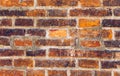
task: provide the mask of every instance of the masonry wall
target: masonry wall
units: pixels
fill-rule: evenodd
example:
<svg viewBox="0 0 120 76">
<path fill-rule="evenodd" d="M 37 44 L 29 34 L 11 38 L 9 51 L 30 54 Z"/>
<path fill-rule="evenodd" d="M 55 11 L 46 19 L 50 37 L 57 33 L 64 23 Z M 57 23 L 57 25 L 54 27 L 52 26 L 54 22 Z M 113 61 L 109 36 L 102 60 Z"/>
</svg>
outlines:
<svg viewBox="0 0 120 76">
<path fill-rule="evenodd" d="M 0 0 L 0 76 L 120 76 L 120 0 Z"/>
</svg>

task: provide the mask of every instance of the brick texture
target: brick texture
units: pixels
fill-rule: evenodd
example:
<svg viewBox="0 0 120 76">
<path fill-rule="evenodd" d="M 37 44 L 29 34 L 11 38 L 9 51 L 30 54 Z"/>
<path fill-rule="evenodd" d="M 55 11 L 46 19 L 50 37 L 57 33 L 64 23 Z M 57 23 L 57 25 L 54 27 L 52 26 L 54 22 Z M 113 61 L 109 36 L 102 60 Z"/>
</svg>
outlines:
<svg viewBox="0 0 120 76">
<path fill-rule="evenodd" d="M 119 72 L 120 64 L 120 8 L 120 0 L 0 0 L 0 76 L 120 76 L 120 70 Z"/>
</svg>

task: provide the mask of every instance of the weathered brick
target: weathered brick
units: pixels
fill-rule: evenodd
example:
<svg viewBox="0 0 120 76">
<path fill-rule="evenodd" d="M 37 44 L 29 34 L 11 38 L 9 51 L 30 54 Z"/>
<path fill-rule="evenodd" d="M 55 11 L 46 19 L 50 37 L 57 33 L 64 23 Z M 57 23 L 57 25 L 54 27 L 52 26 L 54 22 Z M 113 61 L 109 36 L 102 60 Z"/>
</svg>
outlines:
<svg viewBox="0 0 120 76">
<path fill-rule="evenodd" d="M 80 40 L 80 45 L 84 47 L 100 47 L 101 45 L 100 41 L 93 41 L 85 40 L 87 41 L 83 40 L 81 42 Z"/>
<path fill-rule="evenodd" d="M 79 37 L 82 38 L 100 38 L 101 34 L 101 30 L 99 29 L 83 29 L 79 30 Z"/>
<path fill-rule="evenodd" d="M 70 76 L 92 76 L 92 71 L 84 70 L 71 70 L 71 72 Z"/>
<path fill-rule="evenodd" d="M 10 19 L 0 19 L 0 26 L 12 26 L 12 20 Z"/>
<path fill-rule="evenodd" d="M 48 16 L 53 17 L 66 17 L 67 15 L 67 10 L 60 10 L 54 9 L 56 10 L 48 10 Z"/>
<path fill-rule="evenodd" d="M 9 38 L 1 37 L 0 38 L 0 45 L 10 46 L 10 43 Z"/>
<path fill-rule="evenodd" d="M 120 0 L 103 0 L 103 5 L 106 6 L 120 6 Z"/>
<path fill-rule="evenodd" d="M 120 26 L 119 23 L 120 25 L 120 20 L 116 19 L 104 19 L 102 22 L 103 27 L 120 27 Z"/>
<path fill-rule="evenodd" d="M 103 29 L 101 34 L 102 34 L 103 39 L 110 39 L 111 40 L 113 35 L 112 32 L 112 30 L 110 29 Z"/>
<path fill-rule="evenodd" d="M 49 36 L 53 38 L 65 38 L 67 35 L 67 31 L 65 30 L 59 30 L 55 29 L 57 30 L 50 30 L 49 32 Z"/>
<path fill-rule="evenodd" d="M 15 26 L 33 26 L 34 21 L 31 19 L 16 19 L 15 22 Z"/>
<path fill-rule="evenodd" d="M 23 29 L 0 29 L 0 36 L 6 36 L 19 35 L 21 36 L 25 35 L 25 30 Z"/>
<path fill-rule="evenodd" d="M 86 51 L 80 50 L 66 49 L 62 49 L 53 48 L 49 49 L 49 56 L 52 57 L 77 57 L 90 58 L 112 58 L 113 56 L 113 52 L 109 51 L 110 50 L 98 51 L 95 50 L 91 51 Z"/>
<path fill-rule="evenodd" d="M 113 10 L 115 16 L 120 16 L 120 8 L 117 8 Z"/>
<path fill-rule="evenodd" d="M 79 60 L 79 67 L 86 68 L 99 68 L 99 62 L 96 60 L 89 60 L 83 59 L 85 60 Z"/>
<path fill-rule="evenodd" d="M 120 67 L 120 61 L 103 61 L 101 62 L 102 66 L 103 69 L 107 69 L 118 68 Z"/>
<path fill-rule="evenodd" d="M 0 72 L 0 76 L 24 76 L 24 71 L 16 70 L 11 70 L 1 69 Z"/>
<path fill-rule="evenodd" d="M 78 37 L 78 29 L 70 29 L 69 31 L 69 35 L 74 38 L 77 37 Z"/>
<path fill-rule="evenodd" d="M 99 7 L 101 4 L 100 0 L 90 0 L 84 1 L 86 0 L 80 0 L 81 6 L 86 7 Z"/>
<path fill-rule="evenodd" d="M 54 26 L 55 27 L 56 26 L 63 27 L 68 26 L 72 26 L 70 27 L 76 26 L 76 20 L 72 19 L 39 19 L 37 22 L 37 26 L 43 27 Z"/>
<path fill-rule="evenodd" d="M 24 50 L 18 50 L 6 49 L 0 49 L 0 56 L 23 56 L 24 54 Z"/>
<path fill-rule="evenodd" d="M 115 31 L 115 38 L 119 40 L 120 38 L 120 31 Z"/>
<path fill-rule="evenodd" d="M 60 60 L 40 60 L 36 59 L 35 62 L 35 66 L 38 67 L 75 67 L 75 61 L 73 60 L 62 60 L 64 59 Z"/>
<path fill-rule="evenodd" d="M 102 8 L 98 9 L 94 8 L 90 8 L 88 9 L 74 9 L 70 10 L 70 16 L 91 16 L 89 17 L 94 16 L 101 17 L 104 16 L 102 17 L 107 16 L 111 16 L 112 14 L 111 10 L 109 9 L 104 9 Z"/>
<path fill-rule="evenodd" d="M 107 47 L 114 47 L 119 48 L 120 46 L 120 41 L 118 40 L 110 40 L 108 41 L 104 41 L 104 45 Z"/>
<path fill-rule="evenodd" d="M 17 6 L 33 6 L 34 2 L 34 0 L 25 0 L 24 2 L 24 0 L 20 2 L 18 1 L 20 0 L 7 0 L 3 1 L 0 1 L 0 6 L 8 7 Z"/>
<path fill-rule="evenodd" d="M 118 71 L 114 71 L 114 76 L 120 76 L 120 72 Z"/>
<path fill-rule="evenodd" d="M 78 2 L 77 0 L 68 0 L 70 1 L 66 0 L 43 0 L 45 1 L 41 0 L 37 0 L 38 4 L 38 6 L 77 6 Z"/>
<path fill-rule="evenodd" d="M 14 62 L 14 66 L 17 67 L 33 67 L 33 60 L 31 59 L 15 59 Z"/>
<path fill-rule="evenodd" d="M 95 71 L 95 76 L 111 76 L 111 74 L 112 76 L 111 71 Z"/>
<path fill-rule="evenodd" d="M 10 59 L 0 59 L 0 66 L 12 66 L 12 60 Z"/>
<path fill-rule="evenodd" d="M 42 16 L 42 17 L 46 16 L 46 11 L 42 9 L 34 9 L 36 10 L 32 10 L 26 11 L 26 16 L 35 16 L 33 17 Z"/>
<path fill-rule="evenodd" d="M 100 20 L 96 20 L 86 19 L 80 19 L 79 22 L 79 27 L 82 28 L 95 27 L 100 26 Z"/>
<path fill-rule="evenodd" d="M 67 76 L 67 71 L 61 70 L 48 70 L 48 76 L 62 76 L 60 75 L 64 76 Z"/>
<path fill-rule="evenodd" d="M 31 69 L 27 70 L 27 75 L 25 76 L 45 76 L 45 71 L 43 70 L 31 70 L 33 69 L 29 70 Z"/>
<path fill-rule="evenodd" d="M 45 56 L 46 55 L 46 51 L 44 50 L 37 50 L 33 51 L 26 51 L 26 55 L 29 56 Z"/>
<path fill-rule="evenodd" d="M 33 44 L 32 45 L 32 40 L 31 39 L 27 39 L 15 38 L 13 42 L 14 44 L 14 46 L 32 46 Z"/>
</svg>

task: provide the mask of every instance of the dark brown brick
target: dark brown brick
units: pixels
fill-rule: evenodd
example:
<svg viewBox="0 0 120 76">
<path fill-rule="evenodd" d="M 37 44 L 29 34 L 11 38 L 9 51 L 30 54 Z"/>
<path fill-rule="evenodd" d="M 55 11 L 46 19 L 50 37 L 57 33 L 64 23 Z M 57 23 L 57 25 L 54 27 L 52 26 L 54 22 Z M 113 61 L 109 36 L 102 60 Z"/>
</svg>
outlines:
<svg viewBox="0 0 120 76">
<path fill-rule="evenodd" d="M 36 41 L 36 45 L 39 46 L 61 46 L 62 45 L 62 41 L 57 39 L 56 40 L 46 39 L 40 39 Z"/>
<path fill-rule="evenodd" d="M 95 76 L 111 76 L 111 74 L 112 76 L 111 71 L 95 71 Z"/>
<path fill-rule="evenodd" d="M 24 76 L 25 71 L 24 73 L 24 71 L 16 70 L 14 70 L 10 69 L 12 70 L 2 69 L 0 71 L 0 76 Z"/>
<path fill-rule="evenodd" d="M 14 62 L 14 66 L 17 67 L 33 67 L 33 60 L 31 59 L 15 59 Z"/>
<path fill-rule="evenodd" d="M 37 50 L 33 51 L 26 51 L 26 55 L 29 56 L 45 56 L 46 55 L 46 51 L 44 50 Z"/>
<path fill-rule="evenodd" d="M 0 36 L 8 36 L 17 35 L 21 35 L 21 36 L 25 35 L 25 30 L 23 29 L 0 29 Z"/>
<path fill-rule="evenodd" d="M 17 50 L 5 49 L 1 49 L 0 52 L 0 56 L 23 56 L 24 54 L 24 50 Z"/>
<path fill-rule="evenodd" d="M 61 70 L 49 70 L 48 72 L 48 76 L 62 76 L 60 75 L 64 76 L 67 76 L 67 71 Z"/>
<path fill-rule="evenodd" d="M 101 64 L 102 64 L 102 68 L 105 69 L 110 69 L 115 68 L 119 68 L 120 64 L 120 61 L 102 61 Z"/>
<path fill-rule="evenodd" d="M 110 41 L 104 41 L 104 45 L 107 47 L 114 47 L 119 48 L 120 46 L 120 41 L 118 40 L 114 40 L 116 41 L 112 40 Z"/>
<path fill-rule="evenodd" d="M 66 49 L 62 49 L 52 48 L 50 49 L 49 50 L 49 56 L 52 57 L 78 57 L 91 58 L 112 58 L 113 56 L 112 57 L 113 54 L 114 53 L 108 50 L 100 51 L 92 50 L 94 51 L 86 51 L 80 50 Z"/>
<path fill-rule="evenodd" d="M 28 29 L 27 31 L 27 35 L 28 34 L 32 36 L 38 36 L 45 37 L 46 35 L 46 31 L 42 29 Z"/>
<path fill-rule="evenodd" d="M 119 40 L 120 38 L 120 31 L 115 31 L 115 38 Z"/>
<path fill-rule="evenodd" d="M 120 6 L 120 0 L 103 0 L 103 5 L 106 6 Z"/>
<path fill-rule="evenodd" d="M 12 26 L 12 20 L 10 19 L 0 19 L 0 26 Z"/>
<path fill-rule="evenodd" d="M 9 38 L 1 37 L 0 38 L 0 45 L 10 46 L 10 43 Z"/>
<path fill-rule="evenodd" d="M 67 15 L 67 10 L 60 10 L 54 9 L 56 10 L 48 10 L 48 15 L 52 17 L 66 17 Z"/>
<path fill-rule="evenodd" d="M 116 19 L 104 19 L 102 22 L 103 27 L 120 27 L 120 26 L 119 23 L 120 25 L 120 20 Z"/>
<path fill-rule="evenodd" d="M 99 62 L 96 60 L 88 60 L 84 59 L 86 60 L 79 60 L 79 66 L 83 68 L 99 68 Z"/>
<path fill-rule="evenodd" d="M 16 19 L 15 22 L 15 26 L 33 26 L 33 22 L 34 23 L 32 19 Z"/>
<path fill-rule="evenodd" d="M 38 67 L 75 67 L 75 61 L 73 60 L 40 60 L 36 59 L 35 62 L 35 66 Z"/>
<path fill-rule="evenodd" d="M 92 71 L 84 70 L 71 70 L 71 72 L 70 76 L 92 76 Z"/>
<path fill-rule="evenodd" d="M 31 69 L 27 70 L 27 75 L 25 76 L 45 76 L 45 71 L 43 70 L 31 70 L 33 69 L 29 70 Z"/>
<path fill-rule="evenodd" d="M 12 60 L 10 59 L 0 59 L 0 66 L 12 66 Z"/>
<path fill-rule="evenodd" d="M 78 4 L 78 0 L 68 0 L 70 1 L 66 0 L 43 0 L 45 1 L 41 0 L 37 0 L 38 4 L 38 6 L 76 6 Z"/>
<path fill-rule="evenodd" d="M 76 20 L 72 19 L 39 19 L 37 23 L 37 27 L 38 26 L 42 27 L 40 26 L 44 27 L 53 26 L 57 26 L 61 27 L 64 26 L 62 27 L 67 26 L 76 26 Z"/>
<path fill-rule="evenodd" d="M 113 10 L 114 12 L 115 17 L 116 16 L 120 16 L 120 8 L 117 8 Z"/>
<path fill-rule="evenodd" d="M 89 8 L 90 9 L 74 9 L 70 10 L 70 16 L 91 16 L 89 17 L 93 16 L 97 16 L 99 17 L 106 16 L 111 16 L 112 14 L 111 10 L 109 9 L 104 9 L 100 8 L 102 9 Z"/>
</svg>

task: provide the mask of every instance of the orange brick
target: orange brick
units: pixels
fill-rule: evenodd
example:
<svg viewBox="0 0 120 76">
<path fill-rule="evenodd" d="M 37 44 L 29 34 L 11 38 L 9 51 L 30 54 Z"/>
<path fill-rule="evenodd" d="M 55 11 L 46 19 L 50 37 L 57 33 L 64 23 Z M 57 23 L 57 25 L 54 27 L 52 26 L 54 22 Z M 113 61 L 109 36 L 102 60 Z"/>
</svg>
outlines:
<svg viewBox="0 0 120 76">
<path fill-rule="evenodd" d="M 101 5 L 101 4 L 100 0 L 86 0 L 88 1 L 84 0 L 80 0 L 81 5 L 84 7 L 97 7 Z"/>
<path fill-rule="evenodd" d="M 27 70 L 27 76 L 45 76 L 45 71 L 43 70 Z"/>
<path fill-rule="evenodd" d="M 114 74 L 114 76 L 120 76 L 120 71 L 115 71 Z"/>
<path fill-rule="evenodd" d="M 79 25 L 80 29 L 82 26 L 82 28 L 91 27 L 95 27 L 100 26 L 100 20 L 96 20 L 86 19 L 80 19 L 79 21 Z"/>
<path fill-rule="evenodd" d="M 15 59 L 14 62 L 14 66 L 19 67 L 33 67 L 33 60 L 29 59 Z"/>
<path fill-rule="evenodd" d="M 65 30 L 50 30 L 49 32 L 49 36 L 53 38 L 65 38 L 67 35 L 67 31 Z"/>
<path fill-rule="evenodd" d="M 21 39 L 17 39 L 15 40 L 14 41 L 14 45 L 17 46 L 32 46 L 32 41 L 28 39 L 23 40 Z"/>
<path fill-rule="evenodd" d="M 81 47 L 82 46 L 87 47 L 100 47 L 100 42 L 98 41 L 84 41 L 86 40 L 80 42 Z"/>
<path fill-rule="evenodd" d="M 112 39 L 112 30 L 110 29 L 103 29 L 102 32 L 102 37 L 105 39 Z"/>
</svg>

